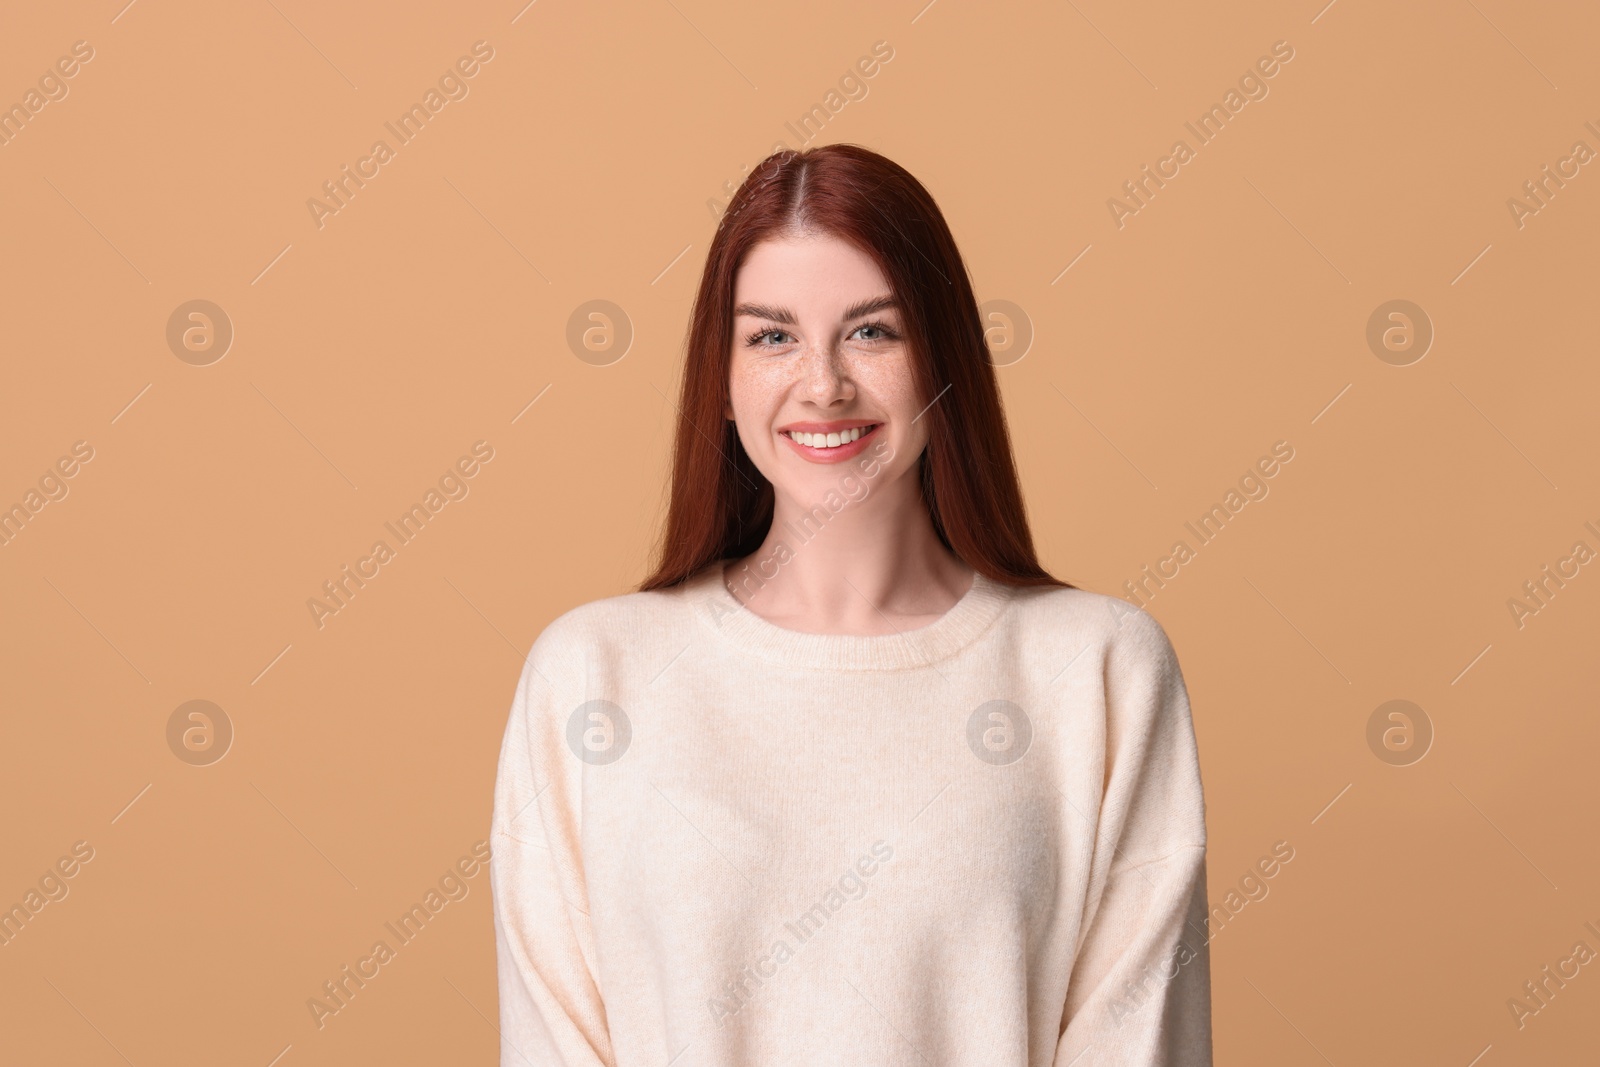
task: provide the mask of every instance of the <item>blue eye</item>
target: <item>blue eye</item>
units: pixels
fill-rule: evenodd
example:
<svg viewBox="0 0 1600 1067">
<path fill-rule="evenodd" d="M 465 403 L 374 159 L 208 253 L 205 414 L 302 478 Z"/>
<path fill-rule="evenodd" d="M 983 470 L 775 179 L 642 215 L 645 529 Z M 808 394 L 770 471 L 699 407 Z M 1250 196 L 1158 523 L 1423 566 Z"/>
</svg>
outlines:
<svg viewBox="0 0 1600 1067">
<path fill-rule="evenodd" d="M 893 340 L 899 337 L 890 327 L 883 323 L 879 322 L 872 322 L 863 324 L 855 329 L 860 330 L 867 329 L 879 331 L 881 336 L 874 338 L 864 338 L 867 340 Z"/>
<path fill-rule="evenodd" d="M 747 336 L 746 341 L 747 346 L 756 347 L 762 345 L 762 339 L 772 334 L 787 335 L 785 331 L 777 329 L 763 329 Z"/>
</svg>

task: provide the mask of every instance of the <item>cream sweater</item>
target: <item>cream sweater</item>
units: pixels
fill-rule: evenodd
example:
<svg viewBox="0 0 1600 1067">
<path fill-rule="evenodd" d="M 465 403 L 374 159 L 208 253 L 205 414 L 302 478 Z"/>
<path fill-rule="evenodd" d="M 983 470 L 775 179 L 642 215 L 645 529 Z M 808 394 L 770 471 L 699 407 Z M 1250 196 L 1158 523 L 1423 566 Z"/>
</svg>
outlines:
<svg viewBox="0 0 1600 1067">
<path fill-rule="evenodd" d="M 676 589 L 601 599 L 556 618 L 533 644 L 515 694 L 498 766 L 491 835 L 503 1064 L 539 1067 L 775 1067 L 788 1064 L 1037 1067 L 1211 1064 L 1204 803 L 1187 692 L 1173 648 L 1155 618 L 1117 598 L 1075 589 L 1019 589 L 979 577 L 956 605 L 932 625 L 891 636 L 815 635 L 776 627 L 734 599 L 715 564 Z"/>
</svg>

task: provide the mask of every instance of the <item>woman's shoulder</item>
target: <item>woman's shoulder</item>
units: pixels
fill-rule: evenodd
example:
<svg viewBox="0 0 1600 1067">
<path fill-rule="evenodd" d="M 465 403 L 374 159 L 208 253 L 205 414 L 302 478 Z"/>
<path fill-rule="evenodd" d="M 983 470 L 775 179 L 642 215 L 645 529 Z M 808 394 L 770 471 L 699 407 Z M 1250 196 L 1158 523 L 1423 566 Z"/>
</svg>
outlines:
<svg viewBox="0 0 1600 1067">
<path fill-rule="evenodd" d="M 544 626 L 529 652 L 529 658 L 574 661 L 603 659 L 613 653 L 638 652 L 667 635 L 682 632 L 689 598 L 696 581 L 692 580 L 660 590 L 622 592 L 586 601 L 563 611 Z"/>
<path fill-rule="evenodd" d="M 1100 647 L 1107 656 L 1114 655 L 1121 659 L 1155 663 L 1160 667 L 1177 658 L 1165 628 L 1148 610 L 1124 598 L 1079 587 L 1022 587 L 1015 592 L 1015 607 L 1026 630 L 1042 635 L 1049 642 L 1077 648 Z"/>
</svg>

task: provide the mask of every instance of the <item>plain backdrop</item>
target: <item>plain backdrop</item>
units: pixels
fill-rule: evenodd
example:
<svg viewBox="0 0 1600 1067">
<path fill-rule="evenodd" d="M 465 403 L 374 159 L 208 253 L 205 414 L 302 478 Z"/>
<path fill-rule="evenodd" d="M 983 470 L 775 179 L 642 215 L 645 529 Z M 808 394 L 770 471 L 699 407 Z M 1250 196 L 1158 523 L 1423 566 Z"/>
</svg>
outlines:
<svg viewBox="0 0 1600 1067">
<path fill-rule="evenodd" d="M 1594 317 L 1600 164 L 1576 160 L 1600 150 L 1595 11 L 1583 5 L 1484 1 L 1187 4 L 745 4 L 684 0 L 388 5 L 262 0 L 226 5 L 111 0 L 18 8 L 0 39 L 0 104 L 19 103 L 0 151 L 0 505 L 29 515 L 1 548 L 0 904 L 41 903 L 0 951 L 8 1061 L 110 1064 L 494 1063 L 497 1007 L 488 876 L 480 871 L 332 1017 L 307 1007 L 487 835 L 495 761 L 523 654 L 551 618 L 639 581 L 659 527 L 684 328 L 720 205 L 774 143 L 860 142 L 909 168 L 941 204 L 983 300 L 1034 531 L 1047 567 L 1075 584 L 1114 595 L 1186 540 L 1192 552 L 1147 604 L 1176 645 L 1192 699 L 1208 805 L 1210 897 L 1221 902 L 1279 841 L 1294 854 L 1212 942 L 1218 1064 L 1565 1064 L 1592 1060 L 1600 977 L 1574 962 L 1537 1002 L 1523 986 L 1600 940 L 1594 768 L 1600 564 L 1576 560 L 1600 550 Z M 1282 441 L 1294 452 L 1207 543 L 1188 530 Z M 349 565 L 370 575 L 336 612 L 308 606 Z M 436 488 L 437 511 L 408 543 L 387 528 Z M 1567 578 L 1535 603 L 1523 588 L 1566 560 Z M 1188 129 L 1216 104 L 1228 121 L 1206 144 Z M 416 103 L 428 121 L 404 143 L 389 128 Z M 1257 82 L 1247 77 L 1278 42 L 1294 57 Z M 476 443 L 493 457 L 448 477 Z M 1166 166 L 1136 202 L 1123 186 Z M 55 67 L 82 40 L 93 59 Z"/>
</svg>

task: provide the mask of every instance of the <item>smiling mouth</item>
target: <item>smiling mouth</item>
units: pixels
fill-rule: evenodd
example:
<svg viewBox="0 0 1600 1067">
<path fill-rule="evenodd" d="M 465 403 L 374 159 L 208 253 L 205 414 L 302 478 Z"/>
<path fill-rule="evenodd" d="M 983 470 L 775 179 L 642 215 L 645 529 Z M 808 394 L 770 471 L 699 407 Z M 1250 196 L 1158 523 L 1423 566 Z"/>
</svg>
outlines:
<svg viewBox="0 0 1600 1067">
<path fill-rule="evenodd" d="M 799 444 L 816 449 L 826 449 L 843 447 L 873 433 L 882 424 L 872 424 L 867 426 L 857 427 L 842 432 L 825 434 L 796 431 L 789 431 L 783 434 Z"/>
</svg>

